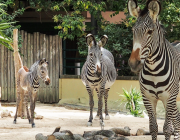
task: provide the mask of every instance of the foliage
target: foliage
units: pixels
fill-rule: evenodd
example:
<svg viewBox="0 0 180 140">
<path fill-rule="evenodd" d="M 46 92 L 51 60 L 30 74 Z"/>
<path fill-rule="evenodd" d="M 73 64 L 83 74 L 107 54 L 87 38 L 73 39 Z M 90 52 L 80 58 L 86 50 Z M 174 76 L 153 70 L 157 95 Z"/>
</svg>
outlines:
<svg viewBox="0 0 180 140">
<path fill-rule="evenodd" d="M 178 0 L 168 0 L 164 2 L 163 1 L 162 6 L 163 8 L 160 15 L 160 20 L 162 24 L 163 24 L 165 28 L 167 33 L 166 34 L 166 38 L 171 42 L 175 41 L 176 40 L 180 40 L 179 35 L 180 37 L 180 15 L 179 17 L 180 13 L 180 1 Z"/>
<path fill-rule="evenodd" d="M 130 55 L 132 47 L 132 34 L 128 33 L 132 30 L 131 29 L 126 27 L 125 22 L 123 22 L 119 24 L 110 23 L 106 21 L 102 24 L 102 29 L 98 36 L 96 36 L 97 40 L 99 40 L 101 36 L 105 34 L 108 35 L 108 41 L 106 46 L 104 47 L 107 49 L 112 53 L 115 59 L 115 65 L 118 70 L 118 75 L 132 75 L 134 74 L 130 73 L 130 69 L 129 69 L 127 61 Z M 85 42 L 84 35 L 81 39 L 80 37 L 78 41 L 78 46 L 79 52 L 83 57 L 87 56 L 88 51 L 87 50 L 87 46 Z"/>
<path fill-rule="evenodd" d="M 11 26 L 12 22 L 8 22 L 5 20 L 3 20 L 4 15 L 7 15 L 6 11 L 2 9 L 2 6 L 6 6 L 4 4 L 0 4 L 0 20 L 1 18 L 0 23 L 0 44 L 1 44 L 8 48 L 8 49 L 12 49 L 13 48 L 9 45 L 12 44 L 12 38 L 9 37 L 5 34 L 7 30 L 11 28 L 12 24 Z"/>
<path fill-rule="evenodd" d="M 97 38 L 104 34 L 108 35 L 109 39 L 106 48 L 112 52 L 115 57 L 115 65 L 119 71 L 118 74 L 121 75 L 134 75 L 130 71 L 127 61 L 131 52 L 132 48 L 132 33 L 131 29 L 134 24 L 137 20 L 135 18 L 130 16 L 128 12 L 127 5 L 128 0 L 82 0 L 60 0 L 62 1 L 54 0 L 35 0 L 37 1 L 32 0 L 26 1 L 27 0 L 22 1 L 12 0 L 0 0 L 0 2 L 6 3 L 13 13 L 12 16 L 6 16 L 6 18 L 13 18 L 7 21 L 12 21 L 16 15 L 23 13 L 24 10 L 34 9 L 37 11 L 49 11 L 47 10 L 56 11 L 64 11 L 64 14 L 60 14 L 54 15 L 53 19 L 58 25 L 54 27 L 59 31 L 59 36 L 65 39 L 77 39 L 79 48 L 79 52 L 83 58 L 87 56 L 87 47 L 85 43 L 85 37 L 87 33 L 92 31 L 92 27 L 88 27 L 82 23 L 86 20 L 82 14 L 83 11 L 89 11 L 91 15 L 93 15 L 98 21 L 99 32 L 98 33 Z M 171 42 L 176 41 L 174 40 L 179 40 L 180 32 L 180 0 L 161 0 L 162 10 L 160 14 L 159 19 L 165 27 L 167 33 L 166 38 Z M 111 16 L 117 15 L 120 11 L 124 11 L 126 15 L 126 19 L 122 22 L 117 24 L 113 24 L 108 22 L 103 19 L 99 13 L 103 11 L 115 11 Z M 142 9 L 145 5 L 146 0 L 138 0 L 138 6 Z M 11 36 L 11 30 L 10 33 L 8 36 Z M 84 30 L 86 27 L 86 31 Z"/>
<path fill-rule="evenodd" d="M 6 12 L 7 11 L 7 7 L 9 7 L 6 5 L 11 3 L 10 1 L 4 2 L 6 1 L 0 1 L 1 2 L 3 2 L 0 5 L 0 44 L 4 45 L 6 47 L 10 50 L 12 51 L 13 49 L 11 46 L 13 42 L 12 37 L 13 39 L 13 29 L 18 28 L 20 27 L 13 24 L 16 22 L 14 20 L 17 15 L 22 14 L 24 10 L 23 9 L 15 11 L 11 15 Z M 18 46 L 21 47 L 21 36 L 18 36 L 19 44 Z"/>
<path fill-rule="evenodd" d="M 159 16 L 159 21 L 164 25 L 166 32 L 166 38 L 171 42 L 175 41 L 176 40 L 180 40 L 179 38 L 180 34 L 180 1 L 178 0 L 160 0 L 161 4 L 161 12 Z M 134 24 L 136 22 L 136 18 L 129 16 L 128 10 L 127 7 L 123 10 L 126 13 L 127 17 L 127 19 L 125 23 L 127 27 L 131 28 Z M 145 6 L 145 2 L 147 1 L 139 0 L 138 1 L 138 5 L 141 9 Z"/>
<path fill-rule="evenodd" d="M 121 101 L 124 103 L 125 103 L 125 105 L 126 109 L 130 111 L 131 114 L 137 117 L 138 116 L 142 116 L 143 110 L 141 109 L 141 105 L 143 105 L 142 98 L 140 91 L 137 91 L 136 88 L 131 88 L 129 92 L 123 88 L 123 95 L 120 94 L 118 95 L 125 98 Z"/>
<path fill-rule="evenodd" d="M 58 15 L 54 16 L 54 21 L 60 24 L 57 26 L 55 26 L 55 29 L 59 29 L 60 30 L 58 34 L 59 34 L 60 37 L 65 39 L 67 38 L 73 40 L 75 36 L 79 37 L 83 35 L 84 33 L 83 27 L 84 29 L 85 27 L 86 26 L 82 23 L 85 21 L 85 18 L 81 16 L 77 15 L 79 14 L 72 13 L 71 15 L 68 14 L 64 16 L 60 15 Z"/>
</svg>

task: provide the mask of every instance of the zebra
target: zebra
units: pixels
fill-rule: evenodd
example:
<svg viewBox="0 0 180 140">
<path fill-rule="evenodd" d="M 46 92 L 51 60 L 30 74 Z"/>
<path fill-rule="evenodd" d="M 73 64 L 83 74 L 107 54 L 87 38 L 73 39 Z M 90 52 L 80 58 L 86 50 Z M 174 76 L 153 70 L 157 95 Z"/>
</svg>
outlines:
<svg viewBox="0 0 180 140">
<path fill-rule="evenodd" d="M 142 95 L 144 104 L 149 116 L 149 127 L 152 138 L 152 140 L 156 140 L 157 138 L 158 127 L 156 119 L 156 111 L 157 101 L 160 100 L 163 102 L 166 112 L 165 117 L 165 121 L 163 129 L 166 140 L 170 140 L 171 134 L 175 133 L 174 134 L 174 139 L 178 140 L 179 136 L 180 124 L 180 119 L 179 112 L 177 108 L 176 101 L 179 91 L 179 87 L 180 71 L 179 73 L 180 65 L 180 52 L 177 47 L 172 46 L 170 42 L 166 40 L 163 29 L 160 24 L 158 20 L 158 16 L 161 10 L 161 3 L 157 0 L 148 0 L 143 10 L 138 7 L 136 0 L 128 0 L 128 9 L 130 14 L 138 19 L 135 24 L 132 28 L 133 34 L 133 49 L 129 59 L 129 65 L 132 71 L 139 74 L 139 78 L 140 88 Z"/>
<path fill-rule="evenodd" d="M 86 61 L 83 66 L 82 69 L 81 74 L 81 78 L 84 85 L 85 85 L 89 95 L 90 115 L 89 120 L 87 124 L 87 126 L 92 126 L 93 114 L 92 115 L 94 103 L 93 96 L 93 92 L 94 88 L 97 92 L 98 98 L 98 109 L 96 117 L 100 118 L 100 123 L 103 130 L 104 125 L 102 113 L 103 102 L 102 101 L 103 96 L 104 96 L 105 104 L 105 119 L 110 119 L 108 112 L 107 106 L 108 92 L 111 86 L 112 86 L 116 79 L 117 75 L 114 65 L 114 59 L 113 55 L 109 51 L 104 48 L 103 48 L 106 44 L 108 40 L 108 38 L 106 35 L 102 36 L 98 43 L 95 39 L 95 38 L 92 34 L 88 34 L 86 37 L 86 42 L 88 46 L 88 53 Z"/>
<path fill-rule="evenodd" d="M 38 89 L 40 85 L 39 82 L 39 78 L 40 78 L 44 81 L 46 85 L 49 85 L 50 81 L 48 74 L 48 68 L 47 70 L 48 64 L 48 63 L 45 58 L 44 58 L 40 60 L 35 62 L 29 69 L 27 67 L 23 66 L 23 67 L 19 69 L 17 76 L 17 90 L 18 94 L 16 102 L 17 102 L 16 114 L 15 112 L 15 114 L 13 123 L 16 124 L 17 114 L 19 104 L 20 100 L 20 93 L 23 93 L 24 95 L 24 99 L 26 107 L 27 113 L 27 117 L 29 121 L 32 125 L 32 127 L 35 127 L 34 119 L 35 101 L 36 103 L 37 93 Z M 28 109 L 28 95 L 30 98 L 30 105 L 31 117 L 30 117 Z"/>
</svg>

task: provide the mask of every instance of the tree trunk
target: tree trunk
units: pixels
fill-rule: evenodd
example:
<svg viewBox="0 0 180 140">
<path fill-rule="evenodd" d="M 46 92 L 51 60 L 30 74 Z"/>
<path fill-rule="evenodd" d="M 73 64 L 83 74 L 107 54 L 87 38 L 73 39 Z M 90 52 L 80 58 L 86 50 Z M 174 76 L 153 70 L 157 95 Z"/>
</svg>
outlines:
<svg viewBox="0 0 180 140">
<path fill-rule="evenodd" d="M 17 79 L 16 79 L 18 71 L 19 71 L 19 69 L 23 67 L 22 61 L 19 53 L 18 52 L 18 29 L 14 29 L 13 32 L 13 46 L 12 46 L 14 49 L 14 56 L 15 72 L 15 77 L 16 81 L 15 79 L 16 85 L 16 98 L 17 96 Z M 24 118 L 22 117 L 24 117 L 25 107 L 23 103 L 24 101 L 24 94 L 22 93 L 20 93 L 20 103 L 18 109 L 19 107 L 18 112 L 18 117 Z"/>
</svg>

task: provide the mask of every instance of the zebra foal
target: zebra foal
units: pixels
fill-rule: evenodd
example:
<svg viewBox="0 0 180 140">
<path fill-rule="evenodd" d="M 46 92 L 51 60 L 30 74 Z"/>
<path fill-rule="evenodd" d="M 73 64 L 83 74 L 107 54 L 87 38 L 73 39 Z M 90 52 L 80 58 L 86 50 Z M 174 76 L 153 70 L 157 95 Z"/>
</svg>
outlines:
<svg viewBox="0 0 180 140">
<path fill-rule="evenodd" d="M 93 96 L 93 92 L 94 88 L 97 92 L 98 98 L 98 107 L 97 116 L 100 118 L 101 122 L 101 127 L 103 127 L 104 126 L 102 112 L 102 110 L 103 104 L 102 99 L 104 95 L 105 105 L 105 119 L 109 119 L 108 111 L 107 108 L 107 104 L 108 92 L 111 86 L 112 86 L 116 79 L 117 75 L 114 65 L 114 58 L 112 54 L 107 50 L 103 48 L 106 45 L 108 38 L 106 35 L 102 36 L 99 42 L 97 42 L 92 34 L 88 34 L 86 37 L 86 42 L 88 46 L 88 54 L 87 59 L 84 65 L 83 66 L 81 74 L 81 78 L 84 85 L 85 85 L 89 95 L 90 115 L 89 120 L 87 125 L 90 126 L 92 125 L 93 115 L 93 113 L 92 115 L 94 103 Z"/>
<path fill-rule="evenodd" d="M 157 101 L 160 100 L 163 102 L 166 112 L 165 117 L 165 121 L 163 129 L 165 136 L 165 140 L 170 140 L 171 134 L 174 134 L 174 139 L 177 140 L 179 139 L 180 123 L 180 118 L 178 109 L 176 103 L 177 98 L 178 100 L 180 73 L 180 51 L 178 47 L 174 47 L 169 41 L 167 41 L 164 34 L 165 32 L 161 26 L 157 18 L 161 10 L 161 5 L 159 1 L 155 0 L 148 0 L 144 9 L 142 11 L 138 6 L 136 0 L 128 0 L 128 7 L 129 13 L 138 19 L 132 29 L 133 33 L 133 49 L 131 55 L 129 59 L 129 64 L 132 71 L 139 74 L 139 82 L 144 104 L 149 116 L 149 127 L 152 138 L 152 140 L 157 140 L 158 127 L 156 119 L 156 111 Z"/>
<path fill-rule="evenodd" d="M 29 121 L 32 125 L 32 127 L 35 127 L 34 118 L 34 114 L 36 98 L 37 98 L 37 92 L 40 85 L 39 82 L 40 77 L 43 81 L 44 81 L 46 85 L 49 85 L 50 81 L 48 74 L 48 68 L 47 70 L 48 64 L 48 63 L 45 58 L 44 58 L 40 60 L 35 62 L 30 68 L 29 70 L 25 67 L 20 68 L 17 75 L 17 88 L 18 96 L 16 102 L 17 106 L 16 111 L 14 118 L 14 122 L 12 123 L 16 124 L 17 114 L 18 108 L 20 101 L 20 93 L 23 93 L 24 95 L 24 99 L 26 107 L 27 115 L 27 117 Z M 31 117 L 30 117 L 28 109 L 28 95 L 30 98 L 30 105 Z"/>
</svg>

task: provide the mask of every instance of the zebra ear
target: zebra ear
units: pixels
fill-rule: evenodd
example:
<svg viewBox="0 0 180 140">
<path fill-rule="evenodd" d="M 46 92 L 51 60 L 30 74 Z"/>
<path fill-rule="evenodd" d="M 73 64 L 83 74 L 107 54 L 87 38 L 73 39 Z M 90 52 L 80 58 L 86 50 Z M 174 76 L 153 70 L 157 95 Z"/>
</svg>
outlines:
<svg viewBox="0 0 180 140">
<path fill-rule="evenodd" d="M 104 47 L 106 44 L 108 40 L 108 39 L 107 35 L 103 35 L 98 43 L 99 47 Z"/>
<path fill-rule="evenodd" d="M 89 47 L 93 47 L 91 46 L 96 45 L 95 37 L 91 34 L 88 34 L 86 37 L 86 42 Z"/>
<path fill-rule="evenodd" d="M 159 1 L 155 0 L 151 0 L 153 1 L 149 0 L 147 3 L 148 8 L 151 19 L 155 22 L 156 22 L 157 17 L 160 13 L 161 9 L 161 5 Z"/>
<path fill-rule="evenodd" d="M 41 65 L 45 62 L 44 59 L 40 59 L 39 61 L 39 65 Z"/>
<path fill-rule="evenodd" d="M 137 18 L 138 18 L 140 9 L 137 4 L 137 1 L 135 0 L 129 0 L 128 3 L 128 10 L 131 16 L 133 16 Z"/>
</svg>

